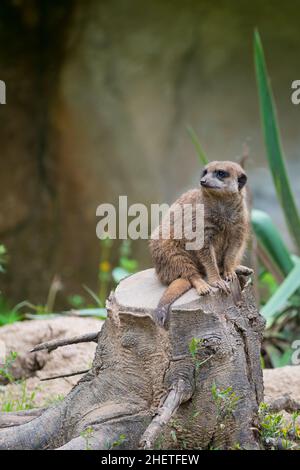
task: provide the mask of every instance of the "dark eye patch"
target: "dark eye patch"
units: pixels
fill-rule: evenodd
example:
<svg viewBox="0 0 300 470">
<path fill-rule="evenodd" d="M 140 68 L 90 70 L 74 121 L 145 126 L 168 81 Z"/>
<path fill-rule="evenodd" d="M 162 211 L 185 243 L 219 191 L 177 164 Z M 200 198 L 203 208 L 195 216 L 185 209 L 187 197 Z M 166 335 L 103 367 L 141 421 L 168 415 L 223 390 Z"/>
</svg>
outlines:
<svg viewBox="0 0 300 470">
<path fill-rule="evenodd" d="M 221 170 L 216 170 L 215 173 L 216 177 L 222 180 L 223 179 L 230 176 L 230 175 L 227 171 Z"/>
<path fill-rule="evenodd" d="M 202 177 L 206 175 L 207 173 L 207 169 L 204 169 L 202 175 Z"/>
</svg>

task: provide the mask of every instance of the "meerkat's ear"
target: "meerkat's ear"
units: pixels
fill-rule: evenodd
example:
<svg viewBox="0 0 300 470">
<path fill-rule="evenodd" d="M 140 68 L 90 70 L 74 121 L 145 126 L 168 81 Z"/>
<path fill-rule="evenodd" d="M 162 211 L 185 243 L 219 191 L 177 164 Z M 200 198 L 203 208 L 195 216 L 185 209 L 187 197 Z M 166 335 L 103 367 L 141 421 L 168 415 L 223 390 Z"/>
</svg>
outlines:
<svg viewBox="0 0 300 470">
<path fill-rule="evenodd" d="M 238 178 L 238 185 L 240 191 L 245 185 L 247 181 L 247 175 L 243 173 L 244 174 L 241 174 Z"/>
</svg>

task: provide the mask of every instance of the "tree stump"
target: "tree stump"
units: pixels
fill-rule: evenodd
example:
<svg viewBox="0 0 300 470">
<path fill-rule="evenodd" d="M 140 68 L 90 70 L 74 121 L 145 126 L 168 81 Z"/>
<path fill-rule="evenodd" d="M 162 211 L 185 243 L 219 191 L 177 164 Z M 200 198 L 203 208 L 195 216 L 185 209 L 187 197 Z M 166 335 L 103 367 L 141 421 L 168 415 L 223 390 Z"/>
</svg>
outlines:
<svg viewBox="0 0 300 470">
<path fill-rule="evenodd" d="M 234 302 L 233 295 L 225 295 L 217 290 L 206 296 L 200 298 L 193 288 L 173 304 L 169 322 L 165 330 L 154 323 L 152 316 L 164 289 L 157 279 L 153 269 L 148 269 L 131 276 L 122 281 L 107 301 L 108 317 L 98 336 L 98 344 L 91 370 L 84 376 L 62 402 L 49 408 L 42 413 L 31 411 L 29 416 L 13 419 L 13 413 L 1 413 L 0 449 L 104 449 L 115 448 L 126 449 L 147 448 L 226 449 L 238 447 L 249 449 L 259 448 L 258 437 L 256 429 L 258 404 L 263 400 L 263 380 L 260 362 L 260 350 L 264 321 L 256 308 L 250 280 L 240 276 L 241 294 L 239 302 Z"/>
</svg>

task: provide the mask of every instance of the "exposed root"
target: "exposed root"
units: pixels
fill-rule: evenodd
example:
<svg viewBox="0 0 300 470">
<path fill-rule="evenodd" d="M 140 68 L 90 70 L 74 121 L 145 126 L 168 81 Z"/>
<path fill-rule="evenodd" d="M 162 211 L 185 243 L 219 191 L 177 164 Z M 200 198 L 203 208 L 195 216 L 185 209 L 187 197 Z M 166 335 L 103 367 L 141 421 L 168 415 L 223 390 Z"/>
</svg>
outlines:
<svg viewBox="0 0 300 470">
<path fill-rule="evenodd" d="M 0 428 L 5 428 L 13 426 L 18 426 L 26 423 L 41 415 L 46 409 L 47 408 L 38 408 L 40 409 L 35 409 L 27 410 L 16 412 L 6 412 L 0 413 Z"/>
<path fill-rule="evenodd" d="M 55 441 L 59 438 L 63 424 L 65 407 L 65 403 L 62 404 L 55 407 L 52 407 L 43 412 L 40 416 L 34 417 L 31 421 L 24 424 L 3 429 L 0 429 L 0 450 L 31 450 L 48 448 Z"/>
<path fill-rule="evenodd" d="M 140 441 L 140 446 L 144 449 L 153 449 L 155 442 L 162 430 L 165 425 L 169 422 L 172 417 L 176 412 L 181 404 L 191 398 L 193 392 L 191 386 L 187 384 L 184 380 L 180 379 L 177 383 L 172 386 L 165 400 L 162 404 L 157 411 L 157 413 L 144 433 Z"/>
<path fill-rule="evenodd" d="M 150 417 L 148 411 L 138 410 L 127 410 L 129 415 L 123 414 L 117 417 L 114 413 L 103 416 L 103 410 L 99 409 L 99 414 L 93 417 L 93 419 L 89 424 L 85 423 L 83 430 L 79 436 L 73 437 L 70 441 L 59 447 L 55 450 L 93 450 L 126 449 L 136 448 L 136 444 L 147 426 Z"/>
<path fill-rule="evenodd" d="M 96 342 L 97 344 L 99 332 L 92 332 L 94 333 L 89 333 L 84 335 L 76 336 L 75 337 L 56 340 L 46 341 L 48 342 L 41 343 L 34 347 L 30 352 L 35 352 L 43 350 L 47 350 L 49 353 L 54 350 L 60 347 L 62 347 L 68 345 L 81 343 L 86 342 Z"/>
</svg>

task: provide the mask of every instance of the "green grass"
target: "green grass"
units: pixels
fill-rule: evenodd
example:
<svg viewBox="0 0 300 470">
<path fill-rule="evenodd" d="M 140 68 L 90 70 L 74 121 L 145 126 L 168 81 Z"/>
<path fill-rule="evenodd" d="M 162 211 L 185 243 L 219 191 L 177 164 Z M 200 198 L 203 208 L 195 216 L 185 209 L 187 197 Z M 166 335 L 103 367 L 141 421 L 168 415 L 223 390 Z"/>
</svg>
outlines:
<svg viewBox="0 0 300 470">
<path fill-rule="evenodd" d="M 259 409 L 259 432 L 261 441 L 263 446 L 270 450 L 279 448 L 282 450 L 287 450 L 291 449 L 296 450 L 300 450 L 300 428 L 296 421 L 299 415 L 298 412 L 291 414 L 291 422 L 288 423 L 284 418 L 282 413 L 272 413 L 268 404 L 261 402 Z"/>
<path fill-rule="evenodd" d="M 14 412 L 27 410 L 38 407 L 35 401 L 36 397 L 36 390 L 32 391 L 29 391 L 25 380 L 21 380 L 23 381 L 15 382 L 14 392 L 10 389 L 4 391 L 3 395 L 0 394 L 0 410 L 3 412 Z"/>
</svg>

